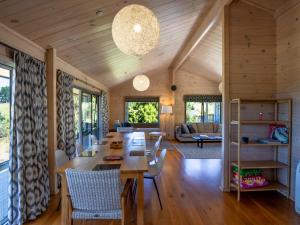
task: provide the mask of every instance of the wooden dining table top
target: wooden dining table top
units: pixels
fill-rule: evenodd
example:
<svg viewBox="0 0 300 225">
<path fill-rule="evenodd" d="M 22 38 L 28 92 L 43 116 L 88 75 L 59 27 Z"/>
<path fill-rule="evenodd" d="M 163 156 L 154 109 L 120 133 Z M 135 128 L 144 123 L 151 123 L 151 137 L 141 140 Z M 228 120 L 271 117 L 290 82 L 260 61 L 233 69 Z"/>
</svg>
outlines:
<svg viewBox="0 0 300 225">
<path fill-rule="evenodd" d="M 57 173 L 64 173 L 67 168 L 70 168 L 82 170 L 93 170 L 94 167 L 99 164 L 103 165 L 108 164 L 119 164 L 121 174 L 127 173 L 140 172 L 147 172 L 148 170 L 147 157 L 142 154 L 140 154 L 144 156 L 134 156 L 130 155 L 131 151 L 144 153 L 146 149 L 146 145 L 145 136 L 144 132 L 120 133 L 114 132 L 110 132 L 101 142 L 105 144 L 94 145 L 87 149 L 86 152 L 91 151 L 95 152 L 94 156 L 82 157 L 77 157 L 69 161 L 61 167 L 57 169 Z M 123 147 L 119 149 L 114 149 L 109 146 L 114 141 L 123 141 Z M 102 159 L 106 156 L 122 156 L 123 160 L 110 161 L 106 161 Z"/>
</svg>

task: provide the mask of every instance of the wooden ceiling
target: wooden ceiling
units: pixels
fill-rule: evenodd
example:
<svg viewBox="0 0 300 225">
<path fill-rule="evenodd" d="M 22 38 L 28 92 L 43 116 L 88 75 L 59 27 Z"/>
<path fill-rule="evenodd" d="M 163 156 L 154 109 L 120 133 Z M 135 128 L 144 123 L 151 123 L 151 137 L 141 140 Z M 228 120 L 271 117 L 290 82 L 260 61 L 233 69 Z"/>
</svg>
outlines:
<svg viewBox="0 0 300 225">
<path fill-rule="evenodd" d="M 20 0 L 2 0 L 0 3 L 0 22 L 15 30 L 31 40 L 45 48 L 53 47 L 57 49 L 57 53 L 62 59 L 98 80 L 108 87 L 111 87 L 131 78 L 140 73 L 146 73 L 151 70 L 159 68 L 167 68 L 184 43 L 196 24 L 199 24 L 213 4 L 216 0 L 141 0 L 137 1 L 125 0 L 54 0 L 50 1 L 46 0 L 32 0 L 28 1 Z M 128 56 L 119 51 L 112 40 L 111 29 L 111 25 L 115 14 L 123 7 L 136 2 L 152 9 L 157 16 L 160 23 L 161 31 L 161 35 L 157 48 L 147 55 L 139 58 Z M 101 10 L 103 15 L 96 15 L 96 10 Z"/>
<path fill-rule="evenodd" d="M 221 80 L 222 72 L 222 24 L 220 19 L 212 28 L 202 41 L 201 41 L 182 66 L 181 69 L 194 74 L 202 76 L 206 78 L 211 81 L 218 82 Z"/>
</svg>

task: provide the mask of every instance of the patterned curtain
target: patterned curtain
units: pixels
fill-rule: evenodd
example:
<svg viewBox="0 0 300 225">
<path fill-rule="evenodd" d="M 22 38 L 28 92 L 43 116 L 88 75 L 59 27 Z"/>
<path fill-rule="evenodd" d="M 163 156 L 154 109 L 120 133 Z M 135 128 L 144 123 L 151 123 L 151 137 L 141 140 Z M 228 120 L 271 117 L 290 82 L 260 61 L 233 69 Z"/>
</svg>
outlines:
<svg viewBox="0 0 300 225">
<path fill-rule="evenodd" d="M 12 96 L 11 119 L 10 144 L 10 153 L 9 170 L 10 174 L 9 187 L 9 206 L 8 215 L 9 225 L 23 224 L 26 220 L 32 220 L 46 210 L 50 196 L 48 166 L 47 111 L 47 96 L 45 66 L 44 63 L 25 54 L 20 52 L 15 52 L 14 56 L 15 60 L 15 73 L 12 77 Z"/>
<path fill-rule="evenodd" d="M 109 131 L 109 112 L 107 94 L 106 92 L 102 91 L 100 95 L 100 122 L 102 130 L 101 129 L 102 138 L 106 136 Z"/>
<path fill-rule="evenodd" d="M 74 115 L 73 88 L 73 80 L 72 76 L 62 71 L 58 70 L 57 73 L 57 133 L 58 149 L 65 151 L 69 158 L 74 158 L 76 153 L 75 148 L 75 136 Z"/>
</svg>

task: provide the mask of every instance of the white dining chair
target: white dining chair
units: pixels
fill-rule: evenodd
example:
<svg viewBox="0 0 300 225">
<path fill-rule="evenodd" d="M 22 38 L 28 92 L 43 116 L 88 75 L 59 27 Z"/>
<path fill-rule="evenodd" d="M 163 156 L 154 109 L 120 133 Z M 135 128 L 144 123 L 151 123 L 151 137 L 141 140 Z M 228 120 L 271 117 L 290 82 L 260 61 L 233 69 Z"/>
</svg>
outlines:
<svg viewBox="0 0 300 225">
<path fill-rule="evenodd" d="M 156 157 L 157 153 L 160 148 L 162 139 L 162 136 L 159 136 L 158 140 L 155 143 L 153 148 L 149 150 L 147 150 L 146 149 L 145 154 L 147 157 L 148 162 L 150 162 L 154 160 L 156 163 Z"/>
<path fill-rule="evenodd" d="M 55 158 L 56 168 L 58 168 L 62 166 L 69 161 L 69 159 L 65 152 L 63 150 L 57 149 L 55 152 Z M 61 178 L 60 174 L 57 174 L 57 188 L 60 192 L 61 188 Z M 60 195 L 59 203 L 57 207 L 58 210 L 60 207 L 61 201 L 61 197 Z"/>
<path fill-rule="evenodd" d="M 153 164 L 149 164 L 148 167 L 148 172 L 145 173 L 144 176 L 145 179 L 150 179 L 153 181 L 157 194 L 161 209 L 163 209 L 162 204 L 160 197 L 160 196 L 156 181 L 155 179 L 161 172 L 164 164 L 165 158 L 167 151 L 166 149 L 163 149 L 158 158 L 157 162 L 156 162 Z"/>
<path fill-rule="evenodd" d="M 97 144 L 98 142 L 98 140 L 95 135 L 91 134 L 89 134 L 89 144 L 90 142 L 91 146 Z"/>
<path fill-rule="evenodd" d="M 76 155 L 77 157 L 81 155 L 80 154 L 84 151 L 83 147 L 80 143 L 79 139 L 77 139 L 76 142 Z"/>
</svg>

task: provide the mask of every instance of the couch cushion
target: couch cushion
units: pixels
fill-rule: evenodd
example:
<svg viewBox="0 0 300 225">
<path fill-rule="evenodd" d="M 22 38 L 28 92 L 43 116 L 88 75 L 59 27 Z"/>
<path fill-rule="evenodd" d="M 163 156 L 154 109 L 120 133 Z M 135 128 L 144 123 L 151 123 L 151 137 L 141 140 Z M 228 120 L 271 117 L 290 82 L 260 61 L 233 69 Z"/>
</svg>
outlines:
<svg viewBox="0 0 300 225">
<path fill-rule="evenodd" d="M 214 123 L 213 128 L 213 132 L 216 133 L 217 133 L 219 128 L 219 124 L 218 123 Z"/>
<path fill-rule="evenodd" d="M 195 134 L 181 134 L 181 137 L 188 138 L 193 138 L 191 137 Z"/>
<path fill-rule="evenodd" d="M 198 133 L 197 123 L 191 123 L 191 124 L 195 131 L 195 133 Z"/>
<path fill-rule="evenodd" d="M 209 133 L 213 133 L 214 131 L 214 123 L 204 123 L 204 132 Z"/>
<path fill-rule="evenodd" d="M 205 132 L 205 128 L 203 123 L 197 123 L 197 133 L 201 133 Z"/>
<path fill-rule="evenodd" d="M 182 134 L 189 134 L 190 132 L 186 124 L 181 124 L 181 128 Z"/>
<path fill-rule="evenodd" d="M 187 124 L 188 130 L 189 128 L 190 133 L 196 133 L 196 131 L 192 125 L 193 124 Z"/>
</svg>

